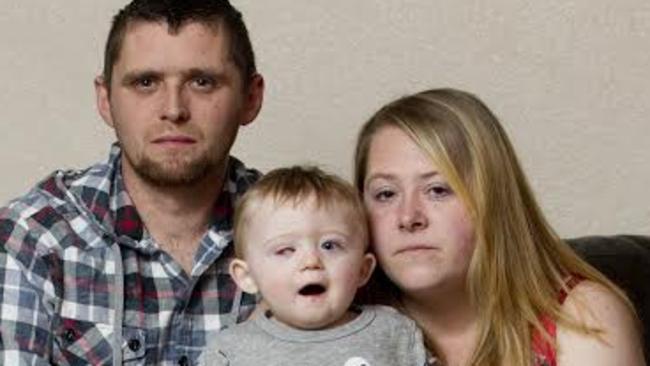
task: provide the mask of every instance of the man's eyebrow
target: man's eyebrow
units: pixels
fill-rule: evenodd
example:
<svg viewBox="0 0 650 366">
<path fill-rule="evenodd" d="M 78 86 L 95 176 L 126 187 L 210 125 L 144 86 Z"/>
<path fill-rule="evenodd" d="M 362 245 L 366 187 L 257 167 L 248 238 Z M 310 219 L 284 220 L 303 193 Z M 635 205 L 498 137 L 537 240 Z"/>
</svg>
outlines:
<svg viewBox="0 0 650 366">
<path fill-rule="evenodd" d="M 219 69 L 211 68 L 192 68 L 184 72 L 184 77 L 188 79 L 201 78 L 207 78 L 217 82 L 221 84 L 228 83 L 229 79 L 229 75 L 225 72 Z"/>
<path fill-rule="evenodd" d="M 228 80 L 228 75 L 224 72 L 217 69 L 209 68 L 192 68 L 182 72 L 182 77 L 187 79 L 198 78 L 209 78 L 219 82 L 223 82 Z M 145 70 L 135 70 L 127 72 L 123 75 L 120 81 L 121 85 L 127 86 L 132 84 L 139 80 L 146 79 L 160 80 L 165 78 L 163 72 L 152 70 Z"/>
<path fill-rule="evenodd" d="M 190 68 L 185 74 L 191 77 L 202 76 L 204 76 L 216 78 L 223 78 L 226 74 L 222 72 L 215 69 L 209 68 Z"/>
</svg>

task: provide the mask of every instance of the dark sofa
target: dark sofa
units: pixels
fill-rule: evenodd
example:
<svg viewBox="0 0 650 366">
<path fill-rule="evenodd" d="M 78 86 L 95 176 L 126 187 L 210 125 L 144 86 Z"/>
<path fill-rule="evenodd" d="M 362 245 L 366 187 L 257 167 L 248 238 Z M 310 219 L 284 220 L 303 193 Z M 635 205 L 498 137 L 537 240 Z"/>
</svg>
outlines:
<svg viewBox="0 0 650 366">
<path fill-rule="evenodd" d="M 611 280 L 624 289 L 635 306 L 644 328 L 644 350 L 646 359 L 650 359 L 650 237 L 642 236 L 622 235 L 618 236 L 593 236 L 576 238 L 567 240 L 577 253 L 604 274 Z"/>
</svg>

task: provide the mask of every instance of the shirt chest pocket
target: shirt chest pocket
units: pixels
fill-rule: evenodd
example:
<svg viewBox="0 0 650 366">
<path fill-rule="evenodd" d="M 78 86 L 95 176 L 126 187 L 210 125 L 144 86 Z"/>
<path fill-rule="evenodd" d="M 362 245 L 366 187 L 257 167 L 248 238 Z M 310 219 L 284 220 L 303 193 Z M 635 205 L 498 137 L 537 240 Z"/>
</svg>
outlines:
<svg viewBox="0 0 650 366">
<path fill-rule="evenodd" d="M 115 329 L 113 320 L 116 316 L 114 308 L 116 296 L 124 296 L 115 293 L 115 269 L 114 262 L 107 260 L 105 250 L 81 249 L 73 246 L 66 249 L 64 253 L 64 263 L 63 298 L 51 323 L 52 337 L 52 362 L 58 365 L 112 365 L 114 348 L 116 344 Z M 134 365 L 144 364 L 147 344 L 145 329 L 123 326 L 119 328 L 121 332 L 121 346 L 123 364 Z"/>
<path fill-rule="evenodd" d="M 113 347 L 116 341 L 114 335 L 114 328 L 112 324 L 98 323 L 81 320 L 65 318 L 60 318 L 53 330 L 54 339 L 53 360 L 56 365 L 112 365 L 113 355 Z M 139 328 L 123 327 L 121 344 L 123 365 L 144 365 L 146 360 L 146 331 Z"/>
<path fill-rule="evenodd" d="M 54 363 L 58 365 L 110 365 L 112 361 L 112 357 L 113 329 L 112 325 L 67 318 L 60 318 L 54 325 L 53 331 L 54 341 L 52 354 Z"/>
</svg>

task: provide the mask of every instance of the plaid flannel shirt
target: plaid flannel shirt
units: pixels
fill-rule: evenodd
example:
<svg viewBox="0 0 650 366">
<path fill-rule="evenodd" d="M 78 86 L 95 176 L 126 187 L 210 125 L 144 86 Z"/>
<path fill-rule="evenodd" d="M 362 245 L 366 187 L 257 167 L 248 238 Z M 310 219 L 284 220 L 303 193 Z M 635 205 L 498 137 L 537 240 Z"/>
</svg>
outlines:
<svg viewBox="0 0 650 366">
<path fill-rule="evenodd" d="M 256 299 L 239 291 L 227 271 L 232 252 L 232 202 L 260 176 L 258 172 L 246 168 L 241 162 L 231 157 L 224 187 L 215 205 L 212 225 L 202 239 L 194 260 L 193 272 L 189 276 L 166 252 L 162 251 L 147 232 L 125 189 L 120 167 L 121 149 L 114 144 L 107 163 L 95 165 L 84 171 L 57 171 L 28 193 L 0 210 L 0 365 L 67 365 L 98 364 L 109 365 L 120 358 L 127 365 L 194 365 L 211 334 L 246 318 L 253 309 Z M 117 341 L 121 349 L 112 349 Z"/>
</svg>

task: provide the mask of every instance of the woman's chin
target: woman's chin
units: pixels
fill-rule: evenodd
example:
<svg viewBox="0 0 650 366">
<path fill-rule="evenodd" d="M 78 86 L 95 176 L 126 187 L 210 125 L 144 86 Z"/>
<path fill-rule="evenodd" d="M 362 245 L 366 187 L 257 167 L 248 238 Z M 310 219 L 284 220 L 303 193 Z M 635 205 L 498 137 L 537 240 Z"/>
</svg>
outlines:
<svg viewBox="0 0 650 366">
<path fill-rule="evenodd" d="M 411 297 L 424 297 L 442 294 L 456 290 L 462 290 L 465 285 L 464 277 L 447 274 L 443 274 L 430 269 L 426 271 L 422 270 L 419 271 L 414 269 L 400 273 L 394 276 L 390 276 L 392 280 L 405 295 Z"/>
</svg>

